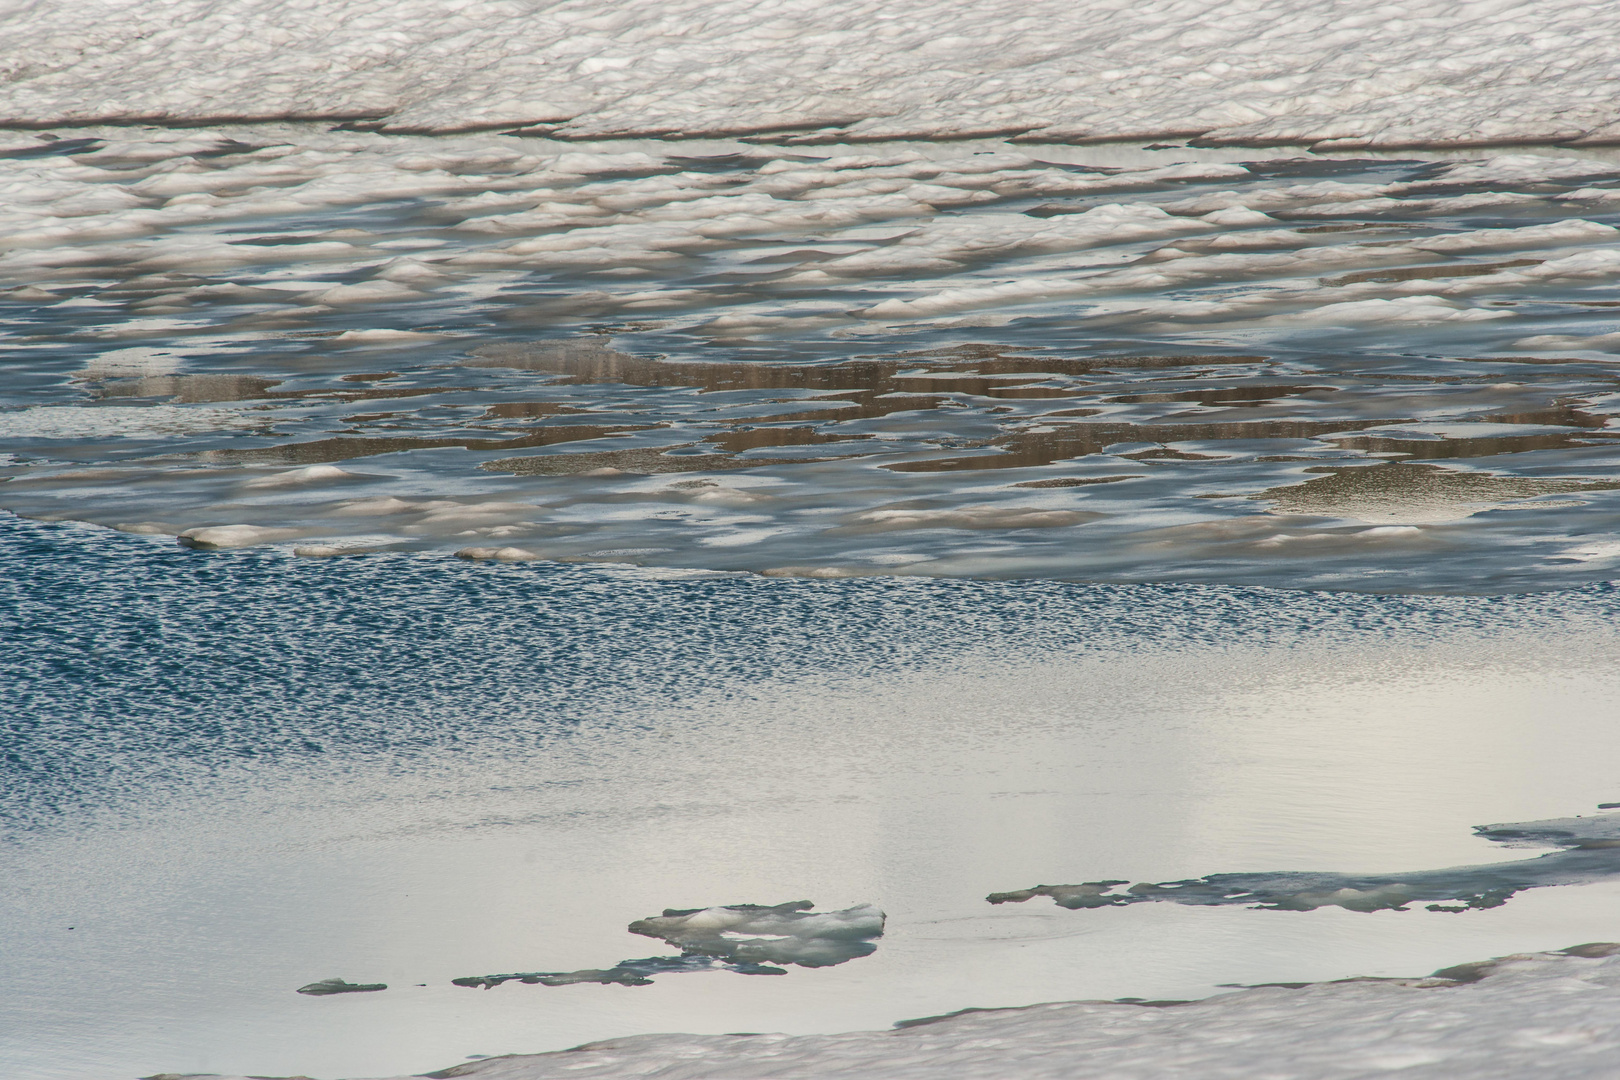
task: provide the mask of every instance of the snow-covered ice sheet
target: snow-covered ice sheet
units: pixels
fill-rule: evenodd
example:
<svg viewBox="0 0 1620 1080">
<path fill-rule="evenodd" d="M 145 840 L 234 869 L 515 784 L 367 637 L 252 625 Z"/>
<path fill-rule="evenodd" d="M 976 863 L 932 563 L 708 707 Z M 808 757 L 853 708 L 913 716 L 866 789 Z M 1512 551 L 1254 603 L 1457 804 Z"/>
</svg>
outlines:
<svg viewBox="0 0 1620 1080">
<path fill-rule="evenodd" d="M 906 1023 L 895 1030 L 829 1035 L 647 1035 L 593 1042 L 565 1051 L 466 1062 L 424 1075 L 440 1080 L 545 1080 L 656 1077 L 660 1080 L 758 1080 L 765 1077 L 1003 1080 L 1110 1080 L 1127 1075 L 1167 1080 L 1247 1080 L 1257 1075 L 1285 1080 L 1356 1080 L 1388 1073 L 1419 1080 L 1525 1080 L 1599 1080 L 1612 1076 L 1620 1045 L 1620 943 L 1589 943 L 1554 952 L 1519 954 L 1444 969 L 1427 978 L 1352 979 L 1328 983 L 1253 987 L 1192 1002 L 1064 1002 L 1009 1009 L 976 1010 Z"/>
<path fill-rule="evenodd" d="M 14 0 L 0 10 L 0 121 L 34 125 L 140 120 L 163 123 L 292 117 L 374 123 L 394 130 L 437 131 L 524 125 L 574 136 L 804 132 L 848 138 L 939 137 L 1014 133 L 1035 139 L 1080 140 L 1200 136 L 1213 141 L 1395 146 L 1620 139 L 1613 42 L 1620 31 L 1620 10 L 1579 0 L 1462 0 L 1389 6 L 1362 0 L 1172 0 L 1150 4 L 1113 0 L 788 0 L 561 0 L 317 0 L 292 6 L 272 0 L 176 0 L 163 4 L 94 0 Z"/>
</svg>

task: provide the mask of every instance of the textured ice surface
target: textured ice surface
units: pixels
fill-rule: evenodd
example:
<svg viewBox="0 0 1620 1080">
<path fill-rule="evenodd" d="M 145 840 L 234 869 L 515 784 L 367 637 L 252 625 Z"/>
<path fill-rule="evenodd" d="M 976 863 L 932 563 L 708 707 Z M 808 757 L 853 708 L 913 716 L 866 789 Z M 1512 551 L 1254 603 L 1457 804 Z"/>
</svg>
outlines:
<svg viewBox="0 0 1620 1080">
<path fill-rule="evenodd" d="M 787 974 L 777 963 L 816 968 L 832 966 L 872 954 L 884 929 L 885 914 L 869 904 L 832 912 L 814 912 L 811 901 L 797 901 L 771 906 L 746 904 L 682 910 L 666 909 L 662 915 L 631 922 L 629 932 L 666 941 L 682 951 L 679 957 L 664 956 L 622 961 L 610 969 L 586 969 L 569 972 L 535 972 L 456 978 L 455 985 L 489 988 L 510 981 L 553 986 L 586 983 L 646 985 L 658 974 L 724 969 L 743 974 Z"/>
<path fill-rule="evenodd" d="M 1314 873 L 1222 873 L 1191 880 L 1132 884 L 1123 880 L 1089 882 L 1076 885 L 1042 886 L 988 895 L 990 904 L 1019 903 L 1040 896 L 1051 897 L 1058 906 L 1072 909 L 1114 907 L 1159 900 L 1195 906 L 1243 905 L 1276 910 L 1305 911 L 1334 906 L 1354 911 L 1406 910 L 1408 904 L 1429 901 L 1428 912 L 1458 912 L 1498 907 L 1523 890 L 1551 886 L 1587 884 L 1620 875 L 1620 815 L 1597 816 L 1476 827 L 1479 836 L 1515 847 L 1555 846 L 1564 850 L 1522 861 L 1388 875 Z"/>
<path fill-rule="evenodd" d="M 1015 133 L 1037 140 L 1201 137 L 1210 141 L 1398 146 L 1619 139 L 1612 42 L 1620 27 L 1613 8 L 1570 0 L 1454 1 L 1391 9 L 1358 0 L 1127 3 L 1120 0 L 938 2 L 934 0 L 824 0 L 814 3 L 678 0 L 450 3 L 443 0 L 320 0 L 291 7 L 271 0 L 180 0 L 160 6 L 103 0 L 45 0 L 0 11 L 0 38 L 13 44 L 0 69 L 0 121 L 41 125 L 94 121 L 179 121 L 291 117 L 368 122 L 397 131 L 526 126 L 573 136 L 793 132 L 866 139 Z"/>
<path fill-rule="evenodd" d="M 1617 525 L 1613 285 L 1620 271 L 1620 166 L 1599 156 L 1339 157 L 1277 152 L 1028 147 L 993 141 L 860 147 L 654 141 L 583 144 L 489 133 L 431 138 L 270 125 L 200 130 L 100 128 L 75 141 L 14 134 L 21 156 L 0 159 L 9 247 L 0 257 L 4 343 L 21 366 L 0 390 L 0 447 L 10 454 L 0 505 L 31 516 L 79 518 L 210 546 L 276 542 L 313 556 L 428 547 L 501 560 L 594 559 L 824 577 L 898 573 L 1260 582 L 1313 587 L 1511 589 L 1609 577 Z"/>
<path fill-rule="evenodd" d="M 1520 1080 L 1528 1076 L 1567 1080 L 1595 1080 L 1612 1075 L 1620 1037 L 1614 1017 L 1620 1000 L 1620 944 L 1592 943 L 1554 952 L 1516 954 L 1439 971 L 1427 978 L 1352 979 L 1320 984 L 1254 987 L 1191 1002 L 1064 1002 L 1009 1009 L 973 1010 L 900 1026 L 896 1031 L 826 1035 L 647 1035 L 589 1043 L 564 1052 L 471 1061 L 427 1074 L 437 1078 L 471 1077 L 483 1080 L 557 1080 L 574 1077 L 754 1080 L 764 1076 L 879 1078 L 1098 1078 L 1146 1075 L 1165 1080 L 1237 1080 L 1258 1075 L 1319 1080 L 1351 1080 L 1390 1073 L 1427 1080 Z"/>
</svg>

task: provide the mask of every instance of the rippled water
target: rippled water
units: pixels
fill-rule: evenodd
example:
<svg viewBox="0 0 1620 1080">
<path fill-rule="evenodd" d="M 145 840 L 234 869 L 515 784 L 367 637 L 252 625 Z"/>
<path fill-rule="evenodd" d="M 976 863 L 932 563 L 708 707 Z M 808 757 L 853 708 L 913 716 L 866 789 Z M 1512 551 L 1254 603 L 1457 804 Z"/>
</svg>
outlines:
<svg viewBox="0 0 1620 1080">
<path fill-rule="evenodd" d="M 583 146 L 498 135 L 433 139 L 265 127 L 212 132 L 99 131 L 53 142 L 22 136 L 3 164 L 11 245 L 0 258 L 8 360 L 0 443 L 14 455 L 0 505 L 33 517 L 82 519 L 212 547 L 283 542 L 308 555 L 423 547 L 505 559 L 590 559 L 812 575 L 908 574 L 1246 582 L 1371 589 L 1503 590 L 1607 578 L 1620 560 L 1615 434 L 1620 165 L 1601 157 L 1337 158 L 1272 151 L 1048 147 L 975 142 L 858 147 L 662 142 Z"/>
<path fill-rule="evenodd" d="M 1530 860 L 1471 827 L 1590 814 L 1615 788 L 1615 567 L 1619 565 L 1620 163 L 1602 156 L 1348 157 L 1253 149 L 696 142 L 569 144 L 498 134 L 428 138 L 264 125 L 207 131 L 88 130 L 0 143 L 0 510 L 0 618 L 0 1063 L 16 1074 L 63 1080 L 184 1070 L 369 1076 L 649 1030 L 847 1030 L 966 1007 L 1082 997 L 1199 996 L 1224 983 L 1412 973 L 1507 952 L 1613 938 L 1618 862 L 1582 849 Z M 715 919 L 765 920 L 771 945 L 711 933 Z M 330 977 L 388 990 L 298 995 Z"/>
</svg>

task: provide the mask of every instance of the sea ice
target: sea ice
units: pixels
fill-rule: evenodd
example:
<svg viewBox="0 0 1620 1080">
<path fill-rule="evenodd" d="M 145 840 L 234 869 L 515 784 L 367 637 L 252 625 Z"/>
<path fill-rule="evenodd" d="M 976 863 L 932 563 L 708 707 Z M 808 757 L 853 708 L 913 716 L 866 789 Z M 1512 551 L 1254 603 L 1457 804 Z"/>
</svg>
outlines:
<svg viewBox="0 0 1620 1080">
<path fill-rule="evenodd" d="M 872 954 L 884 929 L 885 915 L 869 904 L 831 912 L 814 912 L 811 901 L 797 901 L 770 906 L 747 904 L 695 909 L 668 909 L 661 915 L 631 922 L 629 932 L 659 939 L 679 948 L 682 955 L 626 960 L 608 969 L 590 969 L 568 972 L 536 972 L 457 978 L 455 985 L 489 988 L 510 981 L 553 986 L 587 983 L 645 985 L 657 974 L 723 969 L 745 974 L 785 974 L 784 969 L 768 965 L 789 964 L 812 968 L 832 966 Z"/>
<path fill-rule="evenodd" d="M 1427 901 L 1428 911 L 1453 912 L 1499 907 L 1521 890 L 1551 886 L 1587 884 L 1620 875 L 1620 814 L 1476 827 L 1478 835 L 1513 847 L 1555 846 L 1562 849 L 1533 859 L 1391 875 L 1362 875 L 1306 872 L 1213 874 L 1202 878 L 1153 884 L 1108 880 L 1071 885 L 1046 886 L 989 894 L 990 904 L 1020 903 L 1038 896 L 1050 896 L 1058 906 L 1072 909 L 1114 907 L 1159 900 L 1195 906 L 1241 905 L 1276 910 L 1306 911 L 1334 905 L 1352 911 L 1405 910 L 1408 904 Z"/>
</svg>

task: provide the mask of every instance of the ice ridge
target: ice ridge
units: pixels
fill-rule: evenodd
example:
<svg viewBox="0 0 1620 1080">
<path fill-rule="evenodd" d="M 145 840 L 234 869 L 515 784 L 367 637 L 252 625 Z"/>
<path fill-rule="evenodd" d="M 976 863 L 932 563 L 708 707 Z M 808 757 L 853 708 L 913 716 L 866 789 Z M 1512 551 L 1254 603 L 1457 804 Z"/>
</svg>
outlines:
<svg viewBox="0 0 1620 1080">
<path fill-rule="evenodd" d="M 1053 142 L 1197 137 L 1215 143 L 1406 147 L 1620 139 L 1620 103 L 1612 92 L 1620 8 L 1568 0 L 1459 0 L 1389 8 L 1358 0 L 1175 0 L 1151 5 L 1105 0 L 823 0 L 817 3 L 746 0 L 570 0 L 514 4 L 441 0 L 178 0 L 160 5 L 104 0 L 43 0 L 0 9 L 0 40 L 28 44 L 0 57 L 0 122 L 31 127 L 112 122 L 179 124 L 308 118 L 412 132 L 515 128 L 577 137 L 775 133 L 803 138 L 880 139 L 1010 134 Z"/>
</svg>

